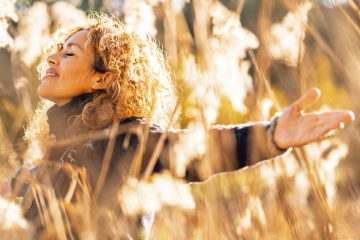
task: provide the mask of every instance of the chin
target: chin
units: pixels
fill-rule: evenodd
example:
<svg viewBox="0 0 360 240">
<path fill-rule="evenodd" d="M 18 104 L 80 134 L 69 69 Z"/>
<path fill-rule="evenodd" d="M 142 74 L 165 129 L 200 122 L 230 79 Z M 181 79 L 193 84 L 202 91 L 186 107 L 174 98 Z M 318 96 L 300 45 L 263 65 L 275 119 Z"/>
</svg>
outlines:
<svg viewBox="0 0 360 240">
<path fill-rule="evenodd" d="M 43 83 L 39 85 L 37 89 L 37 92 L 40 97 L 43 98 L 47 99 L 47 94 L 48 96 L 46 89 L 44 88 L 46 88 L 43 84 Z"/>
<path fill-rule="evenodd" d="M 42 85 L 41 83 L 37 89 L 37 92 L 39 96 L 40 97 L 44 99 L 49 100 L 54 102 L 54 98 L 53 94 L 50 94 L 53 92 L 49 90 L 51 89 L 47 89 L 46 84 L 45 86 L 42 82 Z"/>
<path fill-rule="evenodd" d="M 61 96 L 54 95 L 54 92 L 51 88 L 51 92 L 50 89 L 46 89 L 45 87 L 40 85 L 37 90 L 39 96 L 44 99 L 48 100 L 56 104 L 56 105 L 61 106 L 71 101 L 72 98 L 68 97 L 59 97 Z"/>
</svg>

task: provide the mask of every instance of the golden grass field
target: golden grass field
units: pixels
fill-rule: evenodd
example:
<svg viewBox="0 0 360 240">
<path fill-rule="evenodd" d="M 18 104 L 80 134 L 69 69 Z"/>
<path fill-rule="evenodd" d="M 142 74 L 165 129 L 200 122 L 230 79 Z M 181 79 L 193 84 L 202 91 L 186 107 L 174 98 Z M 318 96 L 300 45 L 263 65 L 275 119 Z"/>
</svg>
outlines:
<svg viewBox="0 0 360 240">
<path fill-rule="evenodd" d="M 174 72 L 179 104 L 174 114 L 173 127 L 188 128 L 191 134 L 179 142 L 177 156 L 179 169 L 194 156 L 206 162 L 212 144 L 205 129 L 214 124 L 239 124 L 269 119 L 311 87 L 319 87 L 323 96 L 311 110 L 338 109 L 342 108 L 351 109 L 357 116 L 360 111 L 359 97 L 360 93 L 360 2 L 356 0 L 343 1 L 337 0 L 229 0 L 225 1 L 211 0 L 136 0 L 114 1 L 109 0 L 37 1 L 0 0 L 0 177 L 9 177 L 21 165 L 31 166 L 41 161 L 41 143 L 31 138 L 24 139 L 24 129 L 40 101 L 36 93 L 39 82 L 36 66 L 51 35 L 57 28 L 84 21 L 88 10 L 106 11 L 123 18 L 129 29 L 143 35 L 148 34 L 158 39 Z M 360 146 L 359 122 L 355 120 L 344 129 L 320 142 L 297 148 L 277 158 L 261 162 L 239 171 L 212 176 L 205 182 L 187 184 L 167 173 L 150 177 L 140 181 L 130 178 L 124 186 L 119 186 L 119 211 L 101 211 L 92 203 L 92 192 L 84 187 L 83 201 L 75 204 L 56 200 L 51 189 L 45 189 L 50 205 L 43 217 L 47 230 L 42 239 L 360 239 L 359 173 L 360 163 L 357 150 Z M 0 239 L 33 239 L 34 227 L 23 218 L 20 208 L 21 198 L 0 198 Z M 74 173 L 74 181 L 83 182 L 85 172 Z M 144 227 L 138 228 L 139 215 L 143 215 Z"/>
</svg>

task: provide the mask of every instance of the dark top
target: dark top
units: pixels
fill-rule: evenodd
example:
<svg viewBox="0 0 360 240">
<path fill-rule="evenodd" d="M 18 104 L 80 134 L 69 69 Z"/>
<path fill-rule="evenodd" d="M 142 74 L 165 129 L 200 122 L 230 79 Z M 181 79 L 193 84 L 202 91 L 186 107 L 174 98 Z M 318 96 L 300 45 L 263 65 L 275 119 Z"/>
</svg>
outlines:
<svg viewBox="0 0 360 240">
<path fill-rule="evenodd" d="M 188 181 L 201 181 L 218 172 L 231 171 L 239 169 L 257 162 L 261 160 L 270 158 L 282 153 L 273 143 L 270 128 L 272 122 L 263 122 L 254 124 L 227 126 L 214 126 L 209 130 L 208 143 L 209 148 L 205 160 L 200 160 L 200 157 L 194 156 L 182 169 L 176 166 L 179 155 L 179 141 L 186 141 L 191 145 L 191 132 L 184 130 L 172 130 L 166 131 L 162 128 L 139 118 L 129 118 L 111 127 L 87 134 L 72 136 L 67 132 L 69 118 L 80 113 L 85 105 L 91 98 L 92 94 L 86 94 L 75 98 L 70 102 L 60 107 L 55 105 L 47 111 L 50 134 L 55 134 L 57 143 L 49 146 L 42 161 L 34 168 L 30 169 L 30 173 L 38 182 L 52 187 L 55 191 L 56 196 L 60 198 L 68 198 L 76 202 L 76 196 L 74 192 L 80 188 L 77 183 L 75 190 L 71 190 L 74 183 L 72 176 L 76 173 L 77 181 L 88 182 L 88 187 L 93 192 L 99 187 L 99 204 L 112 205 L 116 199 L 114 194 L 124 180 L 131 176 L 142 177 L 145 172 L 155 173 L 167 170 L 173 174 Z M 12 179 L 12 186 L 15 194 L 24 196 L 24 203 L 25 209 L 29 209 L 27 217 L 31 218 L 36 215 L 34 198 L 25 181 L 19 181 L 30 174 L 27 169 L 20 168 Z M 105 178 L 99 181 L 100 171 L 106 171 Z"/>
</svg>

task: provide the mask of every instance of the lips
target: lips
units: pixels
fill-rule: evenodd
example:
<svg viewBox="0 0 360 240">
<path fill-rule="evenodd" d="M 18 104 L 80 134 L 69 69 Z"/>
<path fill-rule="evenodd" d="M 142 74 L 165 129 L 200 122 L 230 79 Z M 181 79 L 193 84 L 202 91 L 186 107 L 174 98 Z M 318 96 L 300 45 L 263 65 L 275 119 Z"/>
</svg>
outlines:
<svg viewBox="0 0 360 240">
<path fill-rule="evenodd" d="M 43 77 L 55 77 L 59 76 L 59 75 L 56 70 L 55 70 L 51 68 L 46 71 L 46 75 Z"/>
</svg>

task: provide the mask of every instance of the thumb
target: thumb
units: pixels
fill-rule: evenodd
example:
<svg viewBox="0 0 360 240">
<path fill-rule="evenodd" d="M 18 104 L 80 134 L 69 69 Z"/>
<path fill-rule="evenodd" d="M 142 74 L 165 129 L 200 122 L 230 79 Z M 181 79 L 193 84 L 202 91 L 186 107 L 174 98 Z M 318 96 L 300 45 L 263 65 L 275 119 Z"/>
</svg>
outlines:
<svg viewBox="0 0 360 240">
<path fill-rule="evenodd" d="M 299 112 L 310 106 L 312 104 L 320 97 L 321 93 L 321 91 L 317 88 L 312 88 L 307 91 L 297 100 L 292 104 L 295 109 Z"/>
</svg>

